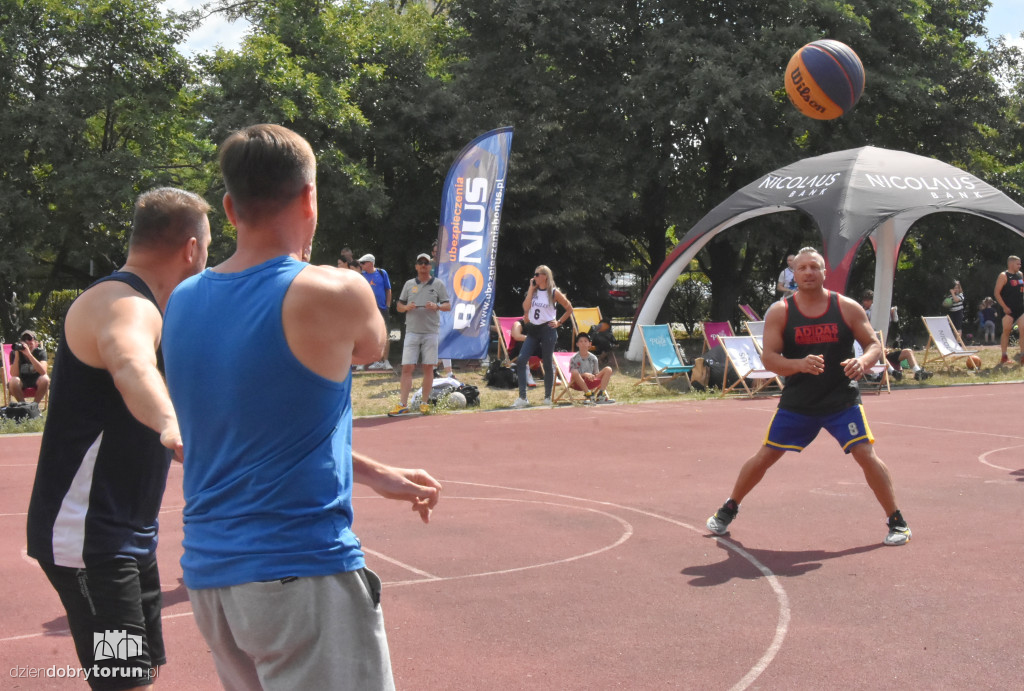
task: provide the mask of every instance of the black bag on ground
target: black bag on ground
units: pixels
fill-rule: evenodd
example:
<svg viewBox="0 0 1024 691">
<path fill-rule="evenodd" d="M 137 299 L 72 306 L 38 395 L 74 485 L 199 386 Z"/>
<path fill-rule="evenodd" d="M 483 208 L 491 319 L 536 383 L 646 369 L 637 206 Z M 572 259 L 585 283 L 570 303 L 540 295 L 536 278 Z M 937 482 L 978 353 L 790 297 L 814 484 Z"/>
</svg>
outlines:
<svg viewBox="0 0 1024 691">
<path fill-rule="evenodd" d="M 39 418 L 41 413 L 37 402 L 13 402 L 6 407 L 0 409 L 0 417 L 16 421 L 20 421 Z"/>
<path fill-rule="evenodd" d="M 480 406 L 480 396 L 478 387 L 464 384 L 454 390 L 465 395 L 467 406 L 468 407 Z"/>
<path fill-rule="evenodd" d="M 503 361 L 496 359 L 491 362 L 485 375 L 485 381 L 489 387 L 503 389 L 514 389 L 518 388 L 518 380 L 516 372 L 513 368 L 504 366 Z"/>
</svg>

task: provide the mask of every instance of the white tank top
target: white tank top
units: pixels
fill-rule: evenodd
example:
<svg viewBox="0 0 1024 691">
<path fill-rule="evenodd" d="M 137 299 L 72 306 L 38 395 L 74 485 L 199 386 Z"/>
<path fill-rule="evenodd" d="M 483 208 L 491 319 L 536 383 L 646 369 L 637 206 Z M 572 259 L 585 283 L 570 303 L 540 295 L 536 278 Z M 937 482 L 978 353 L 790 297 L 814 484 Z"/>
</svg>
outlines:
<svg viewBox="0 0 1024 691">
<path fill-rule="evenodd" d="M 554 302 L 549 302 L 548 291 L 538 289 L 534 294 L 531 304 L 530 311 L 528 316 L 529 320 L 532 324 L 542 324 L 556 320 L 556 311 Z"/>
</svg>

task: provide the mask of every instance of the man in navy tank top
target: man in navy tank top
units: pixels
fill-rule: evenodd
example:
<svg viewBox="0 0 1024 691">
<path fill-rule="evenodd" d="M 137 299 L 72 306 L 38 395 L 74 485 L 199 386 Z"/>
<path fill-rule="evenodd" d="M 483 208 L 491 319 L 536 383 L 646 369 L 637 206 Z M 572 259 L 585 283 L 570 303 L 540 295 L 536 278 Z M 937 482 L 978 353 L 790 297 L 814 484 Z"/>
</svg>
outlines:
<svg viewBox="0 0 1024 691">
<path fill-rule="evenodd" d="M 352 452 L 351 365 L 380 361 L 386 338 L 384 323 L 368 282 L 356 272 L 308 263 L 317 222 L 316 163 L 310 144 L 293 131 L 276 125 L 253 125 L 231 135 L 221 146 L 219 158 L 226 191 L 222 202 L 228 219 L 237 229 L 237 249 L 226 261 L 180 284 L 168 302 L 163 333 L 167 383 L 178 416 L 184 444 L 183 572 L 196 622 L 209 647 L 225 689 L 394 689 L 380 600 L 380 579 L 365 567 L 361 544 L 353 531 L 352 486 L 357 481 L 387 498 L 408 501 L 425 523 L 439 497 L 440 485 L 425 471 L 389 467 Z M 202 346 L 214 332 L 220 347 L 213 352 Z"/>
<path fill-rule="evenodd" d="M 28 554 L 38 562 L 61 598 L 79 659 L 93 689 L 124 689 L 152 684 L 155 668 L 166 662 L 161 625 L 161 586 L 156 557 L 158 517 L 172 453 L 181 461 L 182 446 L 177 420 L 163 379 L 160 350 L 162 313 L 173 287 L 205 266 L 210 238 L 207 202 L 194 194 L 170 187 L 145 192 L 136 203 L 126 263 L 118 271 L 90 285 L 69 307 L 56 356 L 53 385 L 27 520 Z"/>
<path fill-rule="evenodd" d="M 857 383 L 882 354 L 881 346 L 863 308 L 855 301 L 824 288 L 825 261 L 814 248 L 802 248 L 795 258 L 794 272 L 798 288 L 793 295 L 772 305 L 765 317 L 763 362 L 766 368 L 787 378 L 777 411 L 772 419 L 762 447 L 742 466 L 729 499 L 707 522 L 708 529 L 719 536 L 726 533 L 742 501 L 786 451 L 802 451 L 824 427 L 862 469 L 867 483 L 886 514 L 888 531 L 884 545 L 902 545 L 909 541 L 911 532 L 899 510 L 889 470 L 874 452 L 874 439 L 866 420 Z M 862 357 L 854 357 L 853 345 L 855 339 L 863 348 Z"/>
</svg>

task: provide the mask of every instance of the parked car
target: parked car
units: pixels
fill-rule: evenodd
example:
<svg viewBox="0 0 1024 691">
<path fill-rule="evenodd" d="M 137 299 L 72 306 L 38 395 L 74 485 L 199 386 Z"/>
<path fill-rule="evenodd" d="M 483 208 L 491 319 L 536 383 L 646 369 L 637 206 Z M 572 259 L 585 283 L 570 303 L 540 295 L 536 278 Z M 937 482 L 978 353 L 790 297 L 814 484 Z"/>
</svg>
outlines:
<svg viewBox="0 0 1024 691">
<path fill-rule="evenodd" d="M 604 275 L 606 294 L 615 316 L 631 316 L 636 310 L 640 295 L 641 285 L 640 277 L 636 274 L 631 272 L 609 272 Z"/>
</svg>

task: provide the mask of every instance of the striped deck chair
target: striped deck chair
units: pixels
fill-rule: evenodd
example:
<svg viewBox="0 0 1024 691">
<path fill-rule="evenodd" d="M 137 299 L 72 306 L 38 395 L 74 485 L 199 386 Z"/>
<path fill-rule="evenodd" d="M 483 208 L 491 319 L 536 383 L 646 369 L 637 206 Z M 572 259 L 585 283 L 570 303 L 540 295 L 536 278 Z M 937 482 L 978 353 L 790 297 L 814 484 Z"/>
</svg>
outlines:
<svg viewBox="0 0 1024 691">
<path fill-rule="evenodd" d="M 725 351 L 728 362 L 739 377 L 732 385 L 727 385 L 729 369 L 727 364 L 721 387 L 721 397 L 731 393 L 745 395 L 750 398 L 759 393 L 765 393 L 768 388 L 774 385 L 780 391 L 783 385 L 777 374 L 765 368 L 761 360 L 760 352 L 751 336 L 724 336 L 719 339 Z M 753 386 L 747 384 L 747 379 L 755 380 Z"/>
<path fill-rule="evenodd" d="M 730 323 L 725 320 L 720 322 L 703 322 L 704 345 L 703 350 L 706 351 L 711 349 L 718 343 L 718 339 L 723 336 L 731 337 L 736 335 L 735 334 Z"/>
<path fill-rule="evenodd" d="M 950 319 L 948 316 L 922 317 L 929 335 L 929 340 L 924 359 L 921 363 L 922 368 L 926 368 L 930 361 L 940 361 L 947 370 L 951 371 L 958 360 L 962 359 L 966 364 L 967 358 L 975 355 L 980 351 L 967 349 Z M 931 354 L 934 348 L 935 354 Z"/>
<path fill-rule="evenodd" d="M 693 365 L 686 365 L 683 353 L 676 342 L 668 325 L 639 325 L 644 352 L 644 356 L 638 385 L 648 382 L 662 383 L 662 380 L 670 381 L 683 376 L 689 383 L 689 372 L 693 369 Z"/>
</svg>

